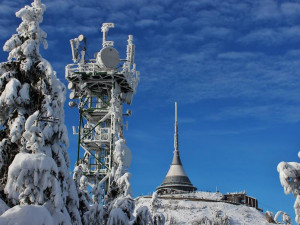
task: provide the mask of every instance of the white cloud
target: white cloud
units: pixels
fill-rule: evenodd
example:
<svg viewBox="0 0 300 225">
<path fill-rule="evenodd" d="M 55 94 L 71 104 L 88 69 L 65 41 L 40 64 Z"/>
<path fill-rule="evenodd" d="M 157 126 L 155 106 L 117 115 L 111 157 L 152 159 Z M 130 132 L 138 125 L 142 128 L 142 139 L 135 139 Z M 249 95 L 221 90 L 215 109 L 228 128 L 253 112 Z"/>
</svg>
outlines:
<svg viewBox="0 0 300 225">
<path fill-rule="evenodd" d="M 100 27 L 103 22 L 116 22 L 116 27 L 110 37 L 117 43 L 122 40 L 125 47 L 127 38 L 125 34 L 133 33 L 135 37 L 137 69 L 141 71 L 141 82 L 138 91 L 157 96 L 162 100 L 160 104 L 171 99 L 175 99 L 179 96 L 183 102 L 192 103 L 209 99 L 237 99 L 247 101 L 257 101 L 257 109 L 260 116 L 267 115 L 267 111 L 276 109 L 288 102 L 299 103 L 300 83 L 298 76 L 300 69 L 300 54 L 298 49 L 300 42 L 300 28 L 296 20 L 300 8 L 298 3 L 279 3 L 272 0 L 196 1 L 179 2 L 172 0 L 165 1 L 135 0 L 105 0 L 101 1 L 93 0 L 86 1 L 72 0 L 45 0 L 47 9 L 42 27 L 49 35 L 50 41 L 57 49 L 47 51 L 56 51 L 56 59 L 61 59 L 65 62 L 71 62 L 70 55 L 64 56 L 65 52 L 57 50 L 64 41 L 69 49 L 68 38 L 72 38 L 82 33 L 87 37 L 90 56 L 101 46 Z M 16 20 L 1 15 L 0 23 L 1 41 L 5 43 L 3 37 L 8 38 L 17 28 Z M 24 1 L 13 1 L 3 0 L 1 6 L 5 6 L 14 18 L 14 12 L 24 5 Z M 64 65 L 55 59 L 53 65 L 60 70 Z M 242 114 L 253 113 L 246 107 L 244 111 L 240 109 L 236 110 Z M 289 107 L 289 118 L 292 118 L 292 111 L 296 112 L 297 107 Z M 261 100 L 271 107 L 262 107 Z M 51 42 L 55 38 L 59 39 L 59 43 Z M 125 53 L 122 48 L 121 54 Z"/>
<path fill-rule="evenodd" d="M 148 5 L 143 7 L 139 10 L 139 11 L 140 16 L 143 18 L 154 18 L 159 15 L 164 13 L 164 8 L 162 6 L 158 5 Z"/>
<path fill-rule="evenodd" d="M 150 19 L 144 19 L 136 22 L 136 26 L 143 28 L 145 28 L 158 25 L 159 23 L 158 21 Z"/>
<path fill-rule="evenodd" d="M 281 9 L 282 13 L 286 16 L 294 16 L 299 17 L 300 13 L 300 5 L 299 3 L 289 2 L 284 2 L 283 4 L 282 2 Z"/>
<path fill-rule="evenodd" d="M 218 58 L 222 59 L 231 60 L 244 60 L 255 59 L 260 58 L 260 57 L 262 53 L 245 52 L 225 52 L 227 53 L 222 53 L 218 54 Z"/>
<path fill-rule="evenodd" d="M 229 119 L 244 118 L 248 118 L 250 117 L 258 119 L 262 119 L 266 121 L 289 122 L 293 123 L 300 121 L 300 114 L 298 113 L 300 110 L 300 105 L 286 105 L 268 104 L 266 105 L 254 105 L 248 106 L 230 107 L 223 109 L 218 113 L 212 114 L 206 119 L 217 120 Z"/>
<path fill-rule="evenodd" d="M 283 42 L 284 40 L 281 34 L 277 31 L 273 29 L 267 28 L 263 29 L 261 29 L 252 31 L 248 34 L 238 39 L 239 42 L 247 44 L 251 43 L 258 44 L 262 44 L 268 46 L 278 45 L 279 44 Z"/>
<path fill-rule="evenodd" d="M 255 8 L 256 9 L 252 11 L 254 19 L 259 20 L 265 20 L 269 21 L 280 20 L 281 16 L 280 9 L 277 2 L 273 0 L 260 0 L 254 2 Z"/>
</svg>

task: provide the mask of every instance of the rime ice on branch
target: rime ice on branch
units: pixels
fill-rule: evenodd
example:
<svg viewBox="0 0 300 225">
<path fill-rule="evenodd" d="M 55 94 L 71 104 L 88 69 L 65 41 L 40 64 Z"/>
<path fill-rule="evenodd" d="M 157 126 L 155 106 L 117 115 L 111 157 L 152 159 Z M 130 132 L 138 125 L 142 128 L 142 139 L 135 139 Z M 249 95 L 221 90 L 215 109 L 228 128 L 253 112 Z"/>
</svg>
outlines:
<svg viewBox="0 0 300 225">
<path fill-rule="evenodd" d="M 78 209 L 79 200 L 77 194 L 75 185 L 69 174 L 69 160 L 67 151 L 68 143 L 67 129 L 64 123 L 64 112 L 63 107 L 65 99 L 65 87 L 57 78 L 49 62 L 41 57 L 39 50 L 40 44 L 47 48 L 46 34 L 40 27 L 46 7 L 40 0 L 35 0 L 30 6 L 26 6 L 17 12 L 16 16 L 22 20 L 15 34 L 5 43 L 3 50 L 9 52 L 8 61 L 0 64 L 0 120 L 1 124 L 0 133 L 0 195 L 1 199 L 9 205 L 14 206 L 10 211 L 14 214 L 29 208 L 23 206 L 39 205 L 49 212 L 53 219 L 54 224 L 82 224 Z M 6 216 L 7 222 L 14 223 L 14 216 Z M 33 207 L 28 211 L 32 212 L 36 209 L 38 214 L 41 209 Z"/>
<path fill-rule="evenodd" d="M 280 181 L 282 186 L 283 186 L 285 194 L 289 194 L 292 193 L 296 198 L 294 206 L 296 216 L 295 221 L 296 219 L 297 224 L 300 224 L 300 189 L 299 191 L 300 183 L 300 163 L 294 162 L 282 162 L 277 166 L 277 170 L 279 173 Z M 300 151 L 298 154 L 299 158 L 300 156 Z"/>
</svg>

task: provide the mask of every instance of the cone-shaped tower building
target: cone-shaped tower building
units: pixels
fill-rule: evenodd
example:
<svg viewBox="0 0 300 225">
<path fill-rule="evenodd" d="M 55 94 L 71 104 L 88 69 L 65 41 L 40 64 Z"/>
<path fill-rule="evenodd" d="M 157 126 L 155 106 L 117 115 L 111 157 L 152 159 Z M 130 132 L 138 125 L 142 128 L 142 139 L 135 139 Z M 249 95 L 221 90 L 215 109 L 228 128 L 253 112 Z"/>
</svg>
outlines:
<svg viewBox="0 0 300 225">
<path fill-rule="evenodd" d="M 178 144 L 178 132 L 177 111 L 177 102 L 175 102 L 175 123 L 174 144 L 174 153 L 172 162 L 169 170 L 161 186 L 157 187 L 157 190 L 159 194 L 177 193 L 184 192 L 192 192 L 197 190 L 197 188 L 193 186 L 190 180 L 185 172 L 179 155 Z"/>
</svg>

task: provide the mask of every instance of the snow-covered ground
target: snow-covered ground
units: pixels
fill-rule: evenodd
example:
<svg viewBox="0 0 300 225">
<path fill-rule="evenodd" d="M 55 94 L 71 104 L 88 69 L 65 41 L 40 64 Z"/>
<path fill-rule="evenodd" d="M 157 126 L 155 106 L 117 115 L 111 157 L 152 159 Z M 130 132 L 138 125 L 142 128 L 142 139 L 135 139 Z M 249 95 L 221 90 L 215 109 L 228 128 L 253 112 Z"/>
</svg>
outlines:
<svg viewBox="0 0 300 225">
<path fill-rule="evenodd" d="M 265 220 L 265 215 L 256 209 L 242 205 L 235 205 L 223 202 L 217 202 L 195 201 L 190 200 L 166 199 L 162 199 L 158 198 L 159 206 L 156 211 L 164 214 L 166 220 L 166 224 L 176 224 L 180 225 L 189 224 L 215 224 L 211 222 L 223 221 L 216 224 L 241 225 L 272 225 Z M 219 193 L 195 192 L 197 193 L 185 195 L 189 197 L 193 195 L 198 198 L 203 198 L 213 200 L 220 200 L 221 194 Z M 148 206 L 151 210 L 151 205 L 152 199 L 148 197 L 138 197 L 136 200 L 136 208 L 143 206 Z M 175 197 L 182 197 L 186 196 L 182 194 L 180 195 L 172 195 Z"/>
<path fill-rule="evenodd" d="M 207 192 L 197 191 L 199 192 L 195 192 L 184 194 L 178 194 L 164 195 L 164 197 L 168 197 L 183 198 L 196 198 L 200 199 L 217 200 L 222 200 L 223 196 L 223 194 L 219 192 Z"/>
</svg>

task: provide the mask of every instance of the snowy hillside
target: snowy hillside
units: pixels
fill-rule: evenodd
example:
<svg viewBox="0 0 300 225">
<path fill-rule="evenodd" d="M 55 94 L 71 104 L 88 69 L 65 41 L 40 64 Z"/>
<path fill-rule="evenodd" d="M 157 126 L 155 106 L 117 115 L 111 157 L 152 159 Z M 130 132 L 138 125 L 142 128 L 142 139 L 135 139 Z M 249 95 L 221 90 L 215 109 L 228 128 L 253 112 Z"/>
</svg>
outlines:
<svg viewBox="0 0 300 225">
<path fill-rule="evenodd" d="M 241 205 L 235 205 L 223 202 L 213 202 L 215 200 L 220 200 L 220 193 L 198 192 L 194 194 L 197 199 L 200 198 L 212 200 L 212 202 L 206 201 L 179 200 L 180 197 L 184 197 L 184 195 L 173 195 L 173 199 L 162 199 L 158 197 L 155 209 L 156 212 L 164 214 L 166 220 L 166 224 L 178 224 L 182 225 L 187 224 L 195 225 L 202 224 L 212 224 L 237 225 L 267 225 L 272 224 L 267 222 L 263 213 L 254 208 Z M 149 196 L 143 196 L 136 199 L 136 208 L 143 206 L 149 207 L 153 211 L 153 199 Z"/>
</svg>

